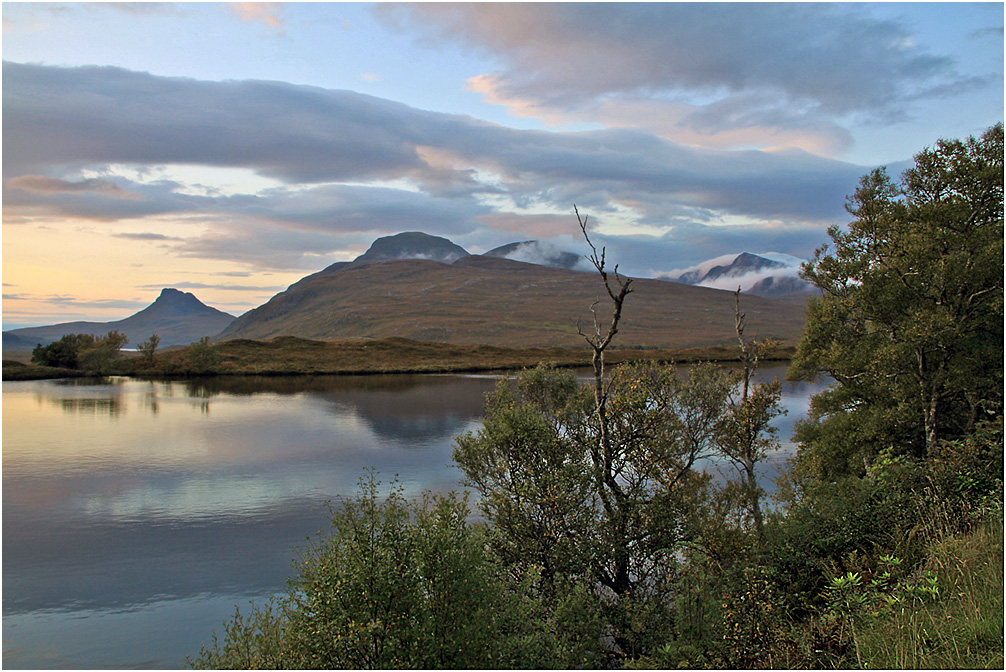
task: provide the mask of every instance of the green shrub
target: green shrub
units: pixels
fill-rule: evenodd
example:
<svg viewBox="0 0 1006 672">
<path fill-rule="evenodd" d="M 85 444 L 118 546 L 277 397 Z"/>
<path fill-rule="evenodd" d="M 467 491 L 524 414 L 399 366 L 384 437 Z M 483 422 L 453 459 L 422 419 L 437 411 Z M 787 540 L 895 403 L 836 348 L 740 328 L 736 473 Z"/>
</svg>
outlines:
<svg viewBox="0 0 1006 672">
<path fill-rule="evenodd" d="M 331 531 L 303 553 L 287 595 L 243 616 L 240 611 L 226 624 L 223 640 L 216 638 L 189 663 L 198 668 L 352 668 L 381 669 L 510 668 L 581 664 L 590 647 L 568 633 L 585 632 L 583 624 L 569 622 L 582 611 L 574 604 L 582 592 L 566 601 L 558 625 L 566 626 L 566 634 L 555 636 L 530 587 L 536 577 L 510 577 L 488 554 L 485 527 L 466 522 L 470 512 L 466 500 L 455 495 L 425 495 L 419 503 L 408 504 L 396 488 L 382 501 L 378 494 L 379 483 L 372 477 L 361 482 L 362 493 L 333 512 Z M 566 649 L 554 646 L 560 639 Z"/>
</svg>

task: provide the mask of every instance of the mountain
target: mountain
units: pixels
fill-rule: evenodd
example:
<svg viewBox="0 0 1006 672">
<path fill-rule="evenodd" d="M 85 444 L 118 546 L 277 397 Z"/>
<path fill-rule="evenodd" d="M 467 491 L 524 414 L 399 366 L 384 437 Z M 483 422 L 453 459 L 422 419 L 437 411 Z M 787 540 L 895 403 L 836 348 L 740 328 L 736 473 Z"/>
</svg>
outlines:
<svg viewBox="0 0 1006 672">
<path fill-rule="evenodd" d="M 727 263 L 723 260 L 730 258 L 719 257 L 703 263 L 677 276 L 665 276 L 666 279 L 687 284 L 698 285 L 704 283 L 711 283 L 722 278 L 738 277 L 768 269 L 784 268 L 785 264 L 743 251 Z"/>
<path fill-rule="evenodd" d="M 367 263 L 377 261 L 409 259 L 425 259 L 450 263 L 460 258 L 470 256 L 468 252 L 448 239 L 419 232 L 405 232 L 396 235 L 378 238 L 364 254 L 356 258 L 353 263 Z"/>
<path fill-rule="evenodd" d="M 259 307 L 238 318 L 215 339 L 264 339 L 285 335 L 321 340 L 355 338 L 405 337 L 410 339 L 451 343 L 524 346 L 584 345 L 575 321 L 587 332 L 593 331 L 592 305 L 605 295 L 597 274 L 543 266 L 490 256 L 468 255 L 450 263 L 425 259 L 411 259 L 337 264 L 305 278 Z M 650 279 L 637 279 L 627 300 L 617 340 L 618 346 L 695 347 L 735 343 L 733 295 L 729 292 Z M 751 336 L 795 342 L 802 330 L 803 312 L 801 307 L 750 295 L 743 302 Z M 606 302 L 597 303 L 598 318 L 604 325 L 611 316 Z"/>
<path fill-rule="evenodd" d="M 582 263 L 583 257 L 577 254 L 561 250 L 535 240 L 517 242 L 495 248 L 485 253 L 486 256 L 505 258 L 514 260 L 572 270 Z"/>
<path fill-rule="evenodd" d="M 764 256 L 744 252 L 736 255 L 726 255 L 712 259 L 680 272 L 662 275 L 661 279 L 685 284 L 733 290 L 740 286 L 743 292 L 759 296 L 772 297 L 803 305 L 808 295 L 814 292 L 813 288 L 798 276 L 800 259 L 787 255 L 773 254 L 777 259 L 771 259 Z"/>
<path fill-rule="evenodd" d="M 154 334 L 159 335 L 161 347 L 173 345 L 187 345 L 205 336 L 214 336 L 234 321 L 234 316 L 205 305 L 192 294 L 169 288 L 165 288 L 150 306 L 125 319 L 111 322 L 70 322 L 47 326 L 18 329 L 3 332 L 3 348 L 8 349 L 32 349 L 37 344 L 47 344 L 60 339 L 63 335 L 77 333 L 100 335 L 116 330 L 126 335 L 131 345 L 141 343 Z"/>
</svg>

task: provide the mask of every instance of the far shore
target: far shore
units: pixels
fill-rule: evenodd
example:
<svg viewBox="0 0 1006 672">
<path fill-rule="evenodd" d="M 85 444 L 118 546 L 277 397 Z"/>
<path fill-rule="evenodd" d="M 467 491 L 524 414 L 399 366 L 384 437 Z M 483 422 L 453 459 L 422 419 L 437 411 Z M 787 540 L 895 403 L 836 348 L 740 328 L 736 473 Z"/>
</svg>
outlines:
<svg viewBox="0 0 1006 672">
<path fill-rule="evenodd" d="M 127 352 L 108 374 L 144 378 L 220 375 L 350 375 L 424 373 L 467 373 L 518 370 L 546 363 L 561 367 L 581 367 L 591 365 L 591 351 L 587 348 L 547 347 L 508 347 L 421 342 L 402 338 L 315 341 L 293 337 L 280 337 L 263 341 L 235 340 L 212 345 L 216 360 L 209 366 L 195 371 L 186 357 L 186 348 L 169 348 L 157 353 L 153 364 Z M 615 364 L 633 361 L 650 361 L 687 363 L 701 361 L 730 362 L 740 360 L 738 346 L 721 345 L 699 348 L 671 349 L 645 348 L 614 348 L 606 353 L 606 363 Z M 30 353 L 4 352 L 3 357 L 3 381 L 78 377 L 97 374 L 72 370 L 38 366 L 29 363 Z M 794 347 L 783 344 L 768 359 L 785 362 L 793 356 Z"/>
</svg>

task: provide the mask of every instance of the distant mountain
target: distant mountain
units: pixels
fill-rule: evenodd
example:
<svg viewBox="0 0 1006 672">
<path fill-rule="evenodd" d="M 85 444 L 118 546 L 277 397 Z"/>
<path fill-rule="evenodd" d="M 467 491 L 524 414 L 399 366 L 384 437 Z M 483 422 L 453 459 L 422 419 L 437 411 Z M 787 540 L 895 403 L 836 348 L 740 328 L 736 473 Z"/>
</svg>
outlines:
<svg viewBox="0 0 1006 672">
<path fill-rule="evenodd" d="M 554 248 L 535 240 L 529 241 L 517 242 L 495 248 L 485 253 L 485 256 L 498 257 L 542 265 L 572 270 L 583 262 L 583 256 Z"/>
<path fill-rule="evenodd" d="M 412 259 L 424 259 L 449 263 L 453 262 L 460 258 L 469 256 L 468 252 L 448 239 L 419 232 L 405 232 L 396 235 L 378 238 L 364 254 L 356 258 L 353 263 L 367 263 L 377 261 Z"/>
<path fill-rule="evenodd" d="M 780 298 L 802 304 L 814 289 L 798 276 L 799 266 L 802 260 L 788 255 L 774 254 L 775 260 L 764 256 L 744 252 L 739 254 L 717 257 L 680 272 L 662 275 L 661 279 L 687 284 L 723 289 L 734 291 L 739 286 L 743 292 L 759 296 Z"/>
<path fill-rule="evenodd" d="M 203 304 L 193 294 L 166 287 L 150 306 L 125 319 L 111 322 L 70 322 L 47 326 L 18 329 L 3 332 L 3 349 L 30 349 L 40 343 L 44 345 L 60 339 L 63 335 L 77 333 L 103 335 L 112 330 L 116 330 L 128 336 L 130 346 L 146 341 L 152 334 L 158 334 L 161 347 L 173 345 L 187 345 L 205 336 L 213 336 L 228 326 L 236 317 Z"/>
<path fill-rule="evenodd" d="M 321 340 L 329 339 L 402 337 L 451 343 L 525 346 L 584 345 L 575 322 L 579 320 L 585 332 L 593 331 L 592 305 L 604 293 L 598 275 L 480 255 L 468 255 L 450 263 L 420 259 L 387 260 L 368 263 L 339 263 L 305 278 L 237 320 L 215 338 L 219 341 L 242 338 L 263 339 L 284 335 Z M 735 343 L 733 297 L 728 292 L 649 279 L 637 279 L 627 300 L 617 342 L 619 346 L 695 347 Z M 803 308 L 751 295 L 743 303 L 751 336 L 795 342 L 803 327 Z M 605 302 L 598 304 L 598 320 L 606 324 Z"/>
</svg>

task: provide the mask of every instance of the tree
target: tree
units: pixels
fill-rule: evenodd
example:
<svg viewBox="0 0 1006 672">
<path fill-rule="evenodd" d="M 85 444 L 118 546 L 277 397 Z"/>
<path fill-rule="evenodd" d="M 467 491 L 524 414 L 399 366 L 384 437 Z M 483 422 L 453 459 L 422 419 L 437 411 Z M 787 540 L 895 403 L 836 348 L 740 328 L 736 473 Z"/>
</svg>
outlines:
<svg viewBox="0 0 1006 672">
<path fill-rule="evenodd" d="M 128 338 L 120 332 L 113 330 L 105 336 L 96 338 L 90 343 L 85 343 L 81 348 L 78 354 L 79 360 L 79 368 L 90 371 L 106 374 L 111 372 L 113 364 L 121 357 L 121 350 L 128 342 Z"/>
<path fill-rule="evenodd" d="M 593 379 L 580 386 L 573 374 L 546 367 L 522 372 L 514 383 L 502 380 L 487 400 L 483 428 L 457 437 L 454 458 L 465 473 L 465 483 L 479 491 L 481 511 L 492 524 L 491 543 L 506 564 L 538 566 L 542 574 L 539 589 L 550 599 L 571 586 L 601 587 L 605 597 L 605 617 L 620 656 L 634 656 L 657 635 L 652 628 L 639 628 L 638 613 L 665 613 L 671 608 L 668 596 L 680 543 L 693 538 L 694 519 L 709 479 L 694 466 L 714 449 L 732 380 L 719 366 L 699 365 L 685 377 L 677 375 L 672 365 L 624 365 L 609 376 L 603 356 L 618 330 L 624 302 L 631 290 L 631 280 L 606 269 L 604 248 L 598 251 L 589 238 L 586 219 L 575 214 L 591 251 L 591 259 L 610 302 L 610 320 L 600 318 L 596 302 L 592 308 L 594 327 L 591 333 L 580 332 L 592 349 Z"/>
<path fill-rule="evenodd" d="M 156 351 L 160 343 L 160 337 L 156 334 L 152 334 L 147 340 L 139 344 L 137 348 L 143 357 L 145 362 L 148 366 L 154 364 Z"/>
<path fill-rule="evenodd" d="M 815 429 L 822 422 L 850 430 L 845 444 L 855 443 L 867 463 L 880 447 L 908 445 L 920 454 L 934 451 L 940 438 L 959 436 L 1002 407 L 1003 311 L 1003 129 L 1001 122 L 976 139 L 944 140 L 915 156 L 915 163 L 896 185 L 882 168 L 865 175 L 845 208 L 854 218 L 846 231 L 836 226 L 829 229 L 833 247 L 823 246 L 803 268 L 802 276 L 823 292 L 809 304 L 805 331 L 789 375 L 808 379 L 825 372 L 836 380 L 836 386 L 814 400 L 811 425 L 801 427 L 802 436 L 812 441 L 827 441 L 827 431 Z"/>
<path fill-rule="evenodd" d="M 42 365 L 82 370 L 97 373 L 110 373 L 114 362 L 118 360 L 121 354 L 121 348 L 128 343 L 128 338 L 120 332 L 113 330 L 105 336 L 94 337 L 90 334 L 67 334 L 57 341 L 46 346 L 37 345 L 32 354 L 32 362 Z"/>
<path fill-rule="evenodd" d="M 66 334 L 57 341 L 44 346 L 39 344 L 33 349 L 31 361 L 39 365 L 73 369 L 77 368 L 79 352 L 85 341 L 93 343 L 93 336 L 88 334 Z"/>
<path fill-rule="evenodd" d="M 784 412 L 779 406 L 781 394 L 781 384 L 778 380 L 751 385 L 760 359 L 770 353 L 779 344 L 772 340 L 748 342 L 744 337 L 744 314 L 740 310 L 740 287 L 735 293 L 735 328 L 740 348 L 742 368 L 739 374 L 739 389 L 730 392 L 728 410 L 719 426 L 717 443 L 719 451 L 741 471 L 747 502 L 750 508 L 757 536 L 761 540 L 764 534 L 763 515 L 760 503 L 760 490 L 756 478 L 756 466 L 769 452 L 780 447 L 774 436 L 777 430 L 770 425 L 773 418 Z"/>
</svg>

